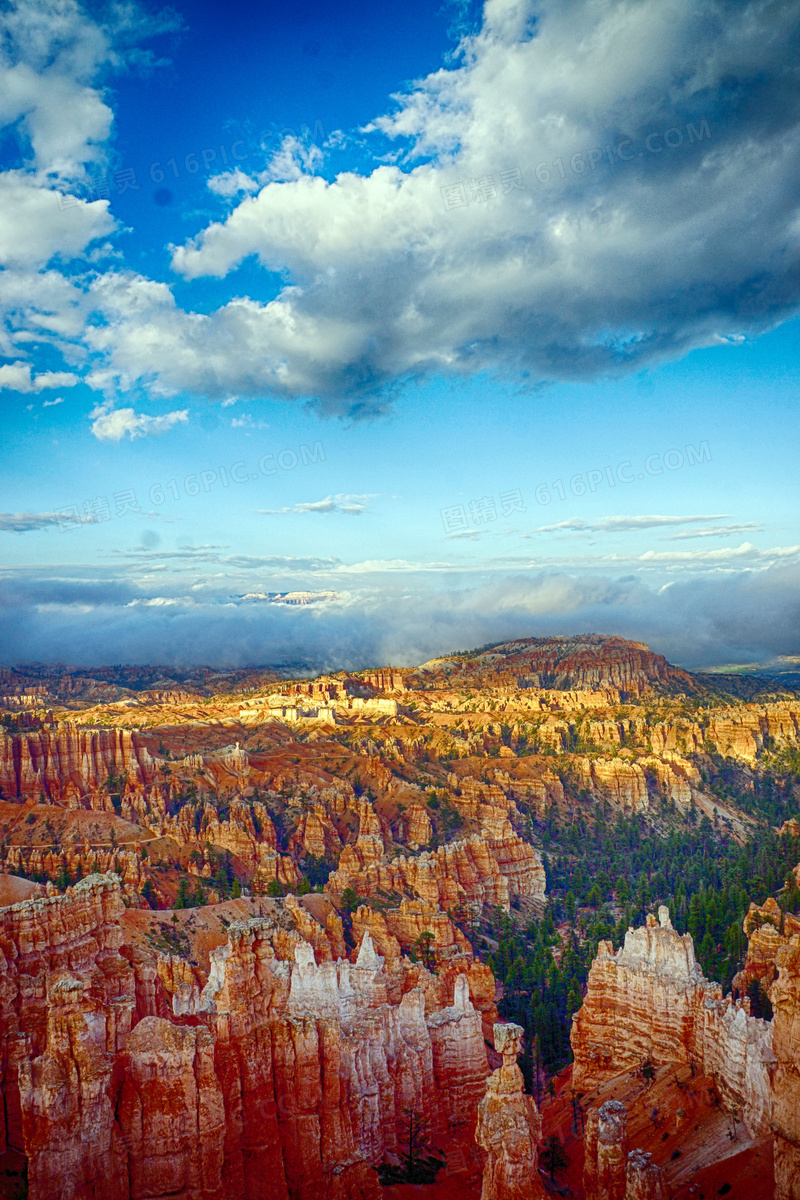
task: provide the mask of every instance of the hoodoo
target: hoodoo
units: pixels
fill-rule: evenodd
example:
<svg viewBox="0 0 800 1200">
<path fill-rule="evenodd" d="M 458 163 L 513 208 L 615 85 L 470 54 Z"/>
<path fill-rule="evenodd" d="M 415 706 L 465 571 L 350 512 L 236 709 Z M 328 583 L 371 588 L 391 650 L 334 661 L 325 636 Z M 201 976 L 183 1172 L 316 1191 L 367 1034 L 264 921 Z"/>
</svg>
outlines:
<svg viewBox="0 0 800 1200">
<path fill-rule="evenodd" d="M 541 1119 L 533 1098 L 524 1094 L 524 1081 L 517 1060 L 522 1048 L 523 1027 L 512 1023 L 497 1023 L 494 1027 L 494 1048 L 502 1055 L 503 1063 L 489 1078 L 485 1095 L 478 1108 L 478 1119 L 475 1137 L 478 1145 L 488 1153 L 484 1169 L 481 1200 L 541 1200 L 546 1194 L 538 1175 L 538 1146 L 541 1135 Z"/>
<path fill-rule="evenodd" d="M 622 1103 L 612 1100 L 597 1108 L 590 1109 L 586 1116 L 584 1139 L 584 1173 L 583 1178 L 584 1200 L 668 1200 L 662 1169 L 653 1162 L 650 1155 L 639 1149 L 628 1150 L 627 1125 L 627 1110 Z"/>
<path fill-rule="evenodd" d="M 398 1149 L 398 1130 L 407 1107 L 421 1112 L 434 1134 L 446 1134 L 472 1119 L 488 1073 L 479 1012 L 471 1002 L 467 975 L 456 976 L 450 1003 L 442 1004 L 434 976 L 404 959 L 388 967 L 365 932 L 356 959 L 316 962 L 313 946 L 294 929 L 265 916 L 231 924 L 227 941 L 212 951 L 209 979 L 202 993 L 175 982 L 162 955 L 157 965 L 125 944 L 120 880 L 114 876 L 91 876 L 62 895 L 39 897 L 0 910 L 0 1055 L 4 1100 L 3 1142 L 28 1157 L 29 1200 L 69 1200 L 78 1195 L 101 1200 L 182 1195 L 193 1200 L 219 1200 L 232 1192 L 246 1200 L 376 1200 L 380 1193 L 374 1166 Z"/>
</svg>

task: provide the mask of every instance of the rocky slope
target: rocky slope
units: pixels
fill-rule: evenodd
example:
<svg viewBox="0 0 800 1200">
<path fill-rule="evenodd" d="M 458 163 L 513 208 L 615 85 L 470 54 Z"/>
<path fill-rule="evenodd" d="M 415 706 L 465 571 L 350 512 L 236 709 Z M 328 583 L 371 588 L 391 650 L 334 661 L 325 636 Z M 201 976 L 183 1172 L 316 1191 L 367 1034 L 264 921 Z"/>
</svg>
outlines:
<svg viewBox="0 0 800 1200">
<path fill-rule="evenodd" d="M 571 691 L 610 689 L 625 696 L 638 695 L 655 687 L 672 688 L 686 692 L 697 691 L 697 686 L 688 673 L 672 666 L 661 655 L 653 654 L 645 643 L 633 642 L 617 637 L 591 634 L 575 637 L 525 638 L 459 656 L 435 660 L 425 664 L 406 682 L 406 686 L 424 686 L 429 680 L 444 678 L 459 685 L 504 685 Z"/>
</svg>

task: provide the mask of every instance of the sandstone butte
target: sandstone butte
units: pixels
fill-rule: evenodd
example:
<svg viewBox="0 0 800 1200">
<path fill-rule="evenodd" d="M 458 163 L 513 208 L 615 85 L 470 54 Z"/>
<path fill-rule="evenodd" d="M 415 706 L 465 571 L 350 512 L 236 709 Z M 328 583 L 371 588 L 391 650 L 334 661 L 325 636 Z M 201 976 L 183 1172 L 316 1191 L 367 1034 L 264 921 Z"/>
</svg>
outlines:
<svg viewBox="0 0 800 1200">
<path fill-rule="evenodd" d="M 41 896 L 0 909 L 0 1057 L 3 1098 L 0 1149 L 15 1149 L 27 1157 L 30 1200 L 146 1200 L 179 1195 L 189 1200 L 218 1200 L 231 1195 L 261 1200 L 377 1198 L 381 1193 L 372 1166 L 397 1150 L 397 1133 L 404 1108 L 414 1108 L 439 1135 L 469 1122 L 484 1091 L 488 1068 L 480 1014 L 470 1000 L 468 975 L 459 973 L 451 985 L 406 960 L 388 965 L 365 932 L 355 958 L 317 963 L 313 945 L 288 921 L 258 918 L 230 925 L 227 942 L 211 951 L 209 976 L 203 992 L 166 989 L 156 962 L 124 943 L 124 909 L 118 877 L 90 876 L 62 895 Z"/>
</svg>

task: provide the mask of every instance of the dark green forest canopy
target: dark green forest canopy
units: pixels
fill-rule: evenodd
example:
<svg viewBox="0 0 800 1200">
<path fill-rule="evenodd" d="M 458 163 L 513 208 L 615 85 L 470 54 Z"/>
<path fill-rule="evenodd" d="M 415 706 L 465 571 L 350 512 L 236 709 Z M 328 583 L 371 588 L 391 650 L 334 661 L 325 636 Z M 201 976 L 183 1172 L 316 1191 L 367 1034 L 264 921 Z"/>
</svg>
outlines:
<svg viewBox="0 0 800 1200">
<path fill-rule="evenodd" d="M 629 926 L 643 924 L 647 913 L 663 903 L 668 904 L 676 930 L 692 934 L 698 960 L 705 975 L 729 990 L 734 976 L 743 964 L 748 944 L 742 926 L 751 902 L 762 904 L 769 895 L 777 895 L 783 911 L 800 912 L 800 894 L 792 872 L 800 860 L 800 839 L 762 823 L 743 846 L 708 819 L 665 832 L 642 815 L 608 817 L 601 804 L 591 820 L 564 826 L 551 813 L 541 830 L 550 901 L 544 917 L 521 928 L 515 918 L 496 910 L 492 926 L 499 948 L 487 958 L 504 991 L 500 1015 L 523 1024 L 527 1032 L 523 1067 L 529 1087 L 564 1066 L 571 1058 L 569 1038 L 572 1015 L 581 1005 L 590 966 L 602 938 L 620 945 Z M 761 786 L 766 807 L 784 799 L 784 781 L 772 781 L 772 786 Z"/>
</svg>

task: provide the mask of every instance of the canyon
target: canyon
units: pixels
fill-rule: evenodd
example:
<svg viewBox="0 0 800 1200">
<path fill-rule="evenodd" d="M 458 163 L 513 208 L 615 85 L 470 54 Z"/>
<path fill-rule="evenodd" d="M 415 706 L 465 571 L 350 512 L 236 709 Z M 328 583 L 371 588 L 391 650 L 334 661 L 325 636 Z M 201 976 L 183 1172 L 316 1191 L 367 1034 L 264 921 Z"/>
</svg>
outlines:
<svg viewBox="0 0 800 1200">
<path fill-rule="evenodd" d="M 734 1161 L 750 1196 L 785 1200 L 800 1196 L 800 913 L 790 876 L 750 893 L 738 919 L 742 946 L 731 991 L 707 977 L 697 958 L 723 952 L 684 933 L 652 883 L 650 912 L 600 869 L 581 877 L 580 840 L 608 825 L 665 841 L 690 837 L 725 854 L 769 836 L 793 869 L 800 864 L 799 697 L 766 680 L 741 700 L 734 686 L 677 669 L 642 643 L 589 634 L 578 638 L 524 639 L 423 664 L 291 681 L 272 671 L 171 673 L 161 668 L 81 672 L 5 671 L 0 755 L 0 1180 L 35 1200 L 279 1198 L 401 1200 L 403 1184 L 380 1182 L 383 1163 L 403 1171 L 411 1113 L 440 1169 L 429 1195 L 531 1200 L 556 1187 L 559 1171 L 575 1195 L 638 1200 L 688 1197 L 694 1184 Z M 589 956 L 551 1017 L 571 1026 L 571 1053 L 542 1062 L 542 1016 L 519 984 L 511 943 L 550 928 L 541 997 L 554 970 Z M 523 1012 L 525 1027 L 497 1012 Z"/>
</svg>

